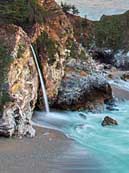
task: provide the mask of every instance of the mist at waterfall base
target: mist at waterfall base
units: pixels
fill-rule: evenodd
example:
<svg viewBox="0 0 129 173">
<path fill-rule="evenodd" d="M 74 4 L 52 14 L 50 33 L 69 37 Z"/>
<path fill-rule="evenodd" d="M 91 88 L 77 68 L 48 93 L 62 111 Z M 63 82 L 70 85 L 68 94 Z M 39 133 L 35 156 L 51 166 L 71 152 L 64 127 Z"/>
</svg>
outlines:
<svg viewBox="0 0 129 173">
<path fill-rule="evenodd" d="M 100 170 L 99 166 L 95 165 L 95 167 L 87 168 L 93 170 L 90 172 L 113 173 L 120 173 L 118 172 L 129 173 L 129 101 L 125 100 L 126 101 L 121 101 L 117 102 L 114 110 L 112 111 L 105 109 L 105 111 L 101 113 L 97 113 L 77 112 L 68 111 L 62 112 L 50 112 L 48 115 L 44 112 L 35 112 L 34 121 L 37 124 L 44 127 L 58 130 L 62 132 L 69 137 L 73 139 L 80 145 L 84 147 L 86 151 L 87 151 L 93 156 L 91 157 L 97 158 L 98 162 L 102 165 Z M 101 124 L 105 116 L 109 116 L 117 120 L 119 125 L 117 126 L 109 126 L 103 127 Z M 129 90 L 129 86 L 128 82 L 115 81 L 113 85 L 117 85 L 119 88 L 123 88 L 123 86 L 126 86 L 126 91 Z M 110 82 L 113 84 L 113 81 Z"/>
</svg>

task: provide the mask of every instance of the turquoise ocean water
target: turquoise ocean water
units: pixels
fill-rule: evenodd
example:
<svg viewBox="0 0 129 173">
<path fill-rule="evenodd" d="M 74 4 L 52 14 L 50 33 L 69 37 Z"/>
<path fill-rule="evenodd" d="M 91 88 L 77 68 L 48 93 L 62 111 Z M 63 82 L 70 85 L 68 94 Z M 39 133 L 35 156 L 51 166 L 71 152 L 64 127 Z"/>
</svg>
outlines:
<svg viewBox="0 0 129 173">
<path fill-rule="evenodd" d="M 88 113 L 84 112 L 83 111 L 84 115 L 80 114 L 80 112 L 53 112 L 48 115 L 43 115 L 42 111 L 41 113 L 38 112 L 35 119 L 35 122 L 49 128 L 56 129 L 61 131 L 69 137 L 73 139 L 80 145 L 84 147 L 90 154 L 93 158 L 97 158 L 97 162 L 101 163 L 101 173 L 129 173 L 129 101 L 122 101 L 124 102 L 119 102 L 116 107 L 116 110 L 112 111 L 105 110 L 104 112 L 95 114 L 96 113 Z M 101 124 L 103 118 L 108 115 L 117 120 L 119 125 L 117 126 L 112 126 L 102 127 Z M 93 169 L 96 170 L 98 169 L 97 166 Z"/>
</svg>

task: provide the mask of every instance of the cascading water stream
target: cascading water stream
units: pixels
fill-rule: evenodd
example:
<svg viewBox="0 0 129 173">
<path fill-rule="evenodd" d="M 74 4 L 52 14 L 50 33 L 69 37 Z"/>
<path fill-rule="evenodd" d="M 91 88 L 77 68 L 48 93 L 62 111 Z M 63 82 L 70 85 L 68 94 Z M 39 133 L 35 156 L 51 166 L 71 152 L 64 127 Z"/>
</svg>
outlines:
<svg viewBox="0 0 129 173">
<path fill-rule="evenodd" d="M 40 68 L 38 62 L 36 54 L 34 49 L 32 45 L 30 46 L 33 54 L 34 59 L 37 69 L 39 76 L 40 81 L 43 94 L 44 99 L 45 107 L 46 112 L 49 113 L 50 111 L 49 107 L 47 94 L 46 91 L 44 82 Z"/>
</svg>

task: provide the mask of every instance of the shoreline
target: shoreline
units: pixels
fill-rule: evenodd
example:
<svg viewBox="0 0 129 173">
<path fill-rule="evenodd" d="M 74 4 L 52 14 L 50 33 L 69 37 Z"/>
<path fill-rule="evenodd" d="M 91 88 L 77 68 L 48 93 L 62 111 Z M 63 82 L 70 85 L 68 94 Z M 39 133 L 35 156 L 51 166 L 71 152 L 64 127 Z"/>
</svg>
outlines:
<svg viewBox="0 0 129 173">
<path fill-rule="evenodd" d="M 74 140 L 68 138 L 60 132 L 53 130 L 36 127 L 37 134 L 36 137 L 29 139 L 31 138 L 25 138 L 21 139 L 15 138 L 11 138 L 7 139 L 3 138 L 0 139 L 0 167 L 1 165 L 0 170 L 2 173 L 100 173 L 102 168 L 101 169 L 101 164 L 96 160 L 92 154 L 87 151 L 86 150 L 86 149 L 77 144 Z"/>
<path fill-rule="evenodd" d="M 3 173 L 102 173 L 105 171 L 101 162 L 97 158 L 85 148 L 72 139 L 67 137 L 64 133 L 55 129 L 51 129 L 42 127 L 34 126 L 36 130 L 36 136 L 33 138 L 28 138 L 24 137 L 20 139 L 16 137 L 10 138 L 0 138 L 0 171 Z M 121 99 L 125 98 L 129 100 L 129 92 L 121 88 L 112 85 L 113 94 L 118 97 L 117 98 Z"/>
</svg>

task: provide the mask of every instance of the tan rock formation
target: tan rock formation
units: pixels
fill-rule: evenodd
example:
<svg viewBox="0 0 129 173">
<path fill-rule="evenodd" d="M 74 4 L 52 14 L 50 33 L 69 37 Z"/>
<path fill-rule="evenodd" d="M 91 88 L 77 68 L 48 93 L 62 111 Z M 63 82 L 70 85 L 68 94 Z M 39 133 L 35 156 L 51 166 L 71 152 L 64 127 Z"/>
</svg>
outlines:
<svg viewBox="0 0 129 173">
<path fill-rule="evenodd" d="M 31 124 L 31 120 L 32 114 L 37 98 L 38 81 L 38 77 L 35 65 L 30 49 L 30 41 L 25 32 L 19 27 L 12 25 L 2 25 L 0 28 L 0 68 L 1 74 L 0 78 L 1 82 L 0 87 L 0 101 L 1 113 L 2 119 L 0 127 L 0 135 L 10 136 L 16 133 L 21 136 L 22 135 L 27 135 L 34 136 L 35 132 Z"/>
</svg>

